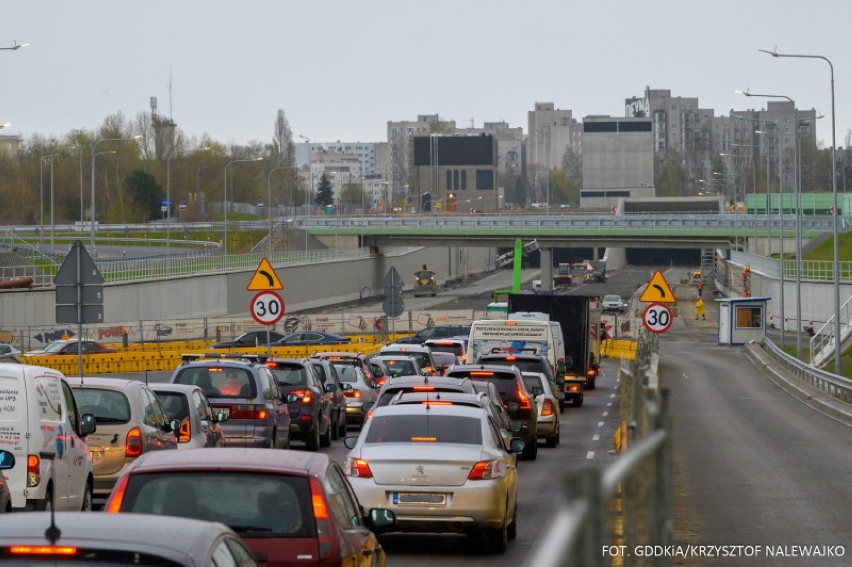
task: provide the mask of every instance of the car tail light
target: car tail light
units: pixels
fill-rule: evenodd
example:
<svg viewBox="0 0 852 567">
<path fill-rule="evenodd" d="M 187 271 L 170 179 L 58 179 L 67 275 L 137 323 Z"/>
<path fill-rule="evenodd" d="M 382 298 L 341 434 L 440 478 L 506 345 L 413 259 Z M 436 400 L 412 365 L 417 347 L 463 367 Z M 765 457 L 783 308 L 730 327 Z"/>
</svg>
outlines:
<svg viewBox="0 0 852 567">
<path fill-rule="evenodd" d="M 471 371 L 470 373 L 470 377 L 475 378 L 490 378 L 494 376 L 494 372 L 486 371 Z"/>
<path fill-rule="evenodd" d="M 34 487 L 40 485 L 40 458 L 36 455 L 28 455 L 27 462 L 27 487 Z"/>
<path fill-rule="evenodd" d="M 181 422 L 178 432 L 178 443 L 184 443 L 191 441 L 191 419 L 187 419 Z"/>
<path fill-rule="evenodd" d="M 349 457 L 347 458 L 346 474 L 349 476 L 361 478 L 371 478 L 374 477 L 367 461 L 359 458 Z"/>
<path fill-rule="evenodd" d="M 520 401 L 519 405 L 521 409 L 530 409 L 531 405 L 530 401 L 528 397 L 518 385 L 517 393 Z"/>
<path fill-rule="evenodd" d="M 577 384 L 570 384 L 568 387 L 568 391 L 573 392 L 579 392 L 580 390 L 580 386 Z"/>
<path fill-rule="evenodd" d="M 347 397 L 361 398 L 361 394 L 360 390 L 357 389 L 354 389 L 350 390 L 344 391 L 344 395 Z"/>
<path fill-rule="evenodd" d="M 471 470 L 468 477 L 469 480 L 486 480 L 502 478 L 505 472 L 505 468 L 500 460 L 491 460 L 489 461 L 481 461 L 476 463 Z"/>
<path fill-rule="evenodd" d="M 295 390 L 290 392 L 300 398 L 299 402 L 300 401 L 305 404 L 310 404 L 312 400 L 311 391 L 307 389 L 302 390 Z"/>
<path fill-rule="evenodd" d="M 125 454 L 126 458 L 139 457 L 142 453 L 143 445 L 141 431 L 137 426 L 128 432 L 126 436 Z"/>
<path fill-rule="evenodd" d="M 413 389 L 415 391 L 434 391 L 436 387 L 432 386 L 414 386 Z"/>
<path fill-rule="evenodd" d="M 8 548 L 11 555 L 29 555 L 52 556 L 72 556 L 77 554 L 78 548 L 71 546 L 12 546 Z"/>
<path fill-rule="evenodd" d="M 554 406 L 552 400 L 548 399 L 545 399 L 542 408 L 542 416 L 548 416 L 553 415 L 554 411 Z"/>
<path fill-rule="evenodd" d="M 518 360 L 517 359 L 517 357 L 513 355 L 509 355 L 505 357 L 506 362 L 507 361 L 511 361 L 510 362 Z"/>
<path fill-rule="evenodd" d="M 325 559 L 331 556 L 335 550 L 336 542 L 332 532 L 332 525 L 325 499 L 320 482 L 315 478 L 311 478 L 310 483 L 311 489 L 312 503 L 316 526 L 318 541 L 318 553 L 321 559 Z"/>
<path fill-rule="evenodd" d="M 587 376 L 590 377 L 595 377 L 597 372 L 596 371 L 595 369 L 591 368 L 587 371 Z"/>
<path fill-rule="evenodd" d="M 118 513 L 120 512 L 127 486 L 129 481 L 129 475 L 124 475 L 119 480 L 114 487 L 108 501 L 104 507 L 104 511 L 108 513 Z"/>
<path fill-rule="evenodd" d="M 265 405 L 259 404 L 237 404 L 229 406 L 229 420 L 238 419 L 247 419 L 264 420 L 268 417 L 268 412 Z"/>
</svg>

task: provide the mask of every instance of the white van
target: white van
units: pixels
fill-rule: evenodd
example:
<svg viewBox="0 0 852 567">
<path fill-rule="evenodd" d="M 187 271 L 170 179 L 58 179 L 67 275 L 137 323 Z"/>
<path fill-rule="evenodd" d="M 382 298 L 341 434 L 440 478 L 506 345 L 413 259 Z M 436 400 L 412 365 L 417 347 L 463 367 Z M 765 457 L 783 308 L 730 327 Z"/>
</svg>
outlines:
<svg viewBox="0 0 852 567">
<path fill-rule="evenodd" d="M 481 354 L 502 353 L 516 353 L 541 354 L 548 358 L 555 375 L 564 362 L 565 350 L 561 327 L 556 321 L 549 321 L 549 316 L 542 313 L 512 313 L 507 320 L 480 320 L 472 322 L 468 348 L 468 361 L 473 364 Z"/>
<path fill-rule="evenodd" d="M 0 449 L 10 452 L 14 457 L 15 465 L 5 472 L 11 496 L 13 510 L 28 509 L 41 510 L 52 507 L 57 510 L 91 510 L 93 485 L 92 462 L 84 437 L 95 431 L 94 415 L 80 416 L 71 390 L 60 372 L 42 367 L 0 362 Z"/>
</svg>

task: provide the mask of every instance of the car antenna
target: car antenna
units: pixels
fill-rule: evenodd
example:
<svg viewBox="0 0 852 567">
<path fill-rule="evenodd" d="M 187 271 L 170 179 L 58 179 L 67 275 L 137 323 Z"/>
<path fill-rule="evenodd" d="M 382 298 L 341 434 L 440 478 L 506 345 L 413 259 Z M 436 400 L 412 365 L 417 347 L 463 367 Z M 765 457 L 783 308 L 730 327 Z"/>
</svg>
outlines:
<svg viewBox="0 0 852 567">
<path fill-rule="evenodd" d="M 50 508 L 50 525 L 45 532 L 45 538 L 49 541 L 51 546 L 55 545 L 61 536 L 61 531 L 55 524 L 55 506 L 52 500 L 53 496 L 53 492 L 49 492 L 51 497 Z M 55 467 L 51 466 L 51 482 L 53 486 L 56 486 L 55 479 Z"/>
</svg>

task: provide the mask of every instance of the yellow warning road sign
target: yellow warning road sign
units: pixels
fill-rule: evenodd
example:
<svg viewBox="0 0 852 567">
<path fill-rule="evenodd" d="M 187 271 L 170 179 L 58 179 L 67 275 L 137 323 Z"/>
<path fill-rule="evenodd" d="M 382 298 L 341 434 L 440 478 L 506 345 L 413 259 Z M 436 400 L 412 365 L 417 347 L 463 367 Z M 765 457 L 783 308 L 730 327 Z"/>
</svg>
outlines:
<svg viewBox="0 0 852 567">
<path fill-rule="evenodd" d="M 268 260 L 263 257 L 259 266 L 250 280 L 246 290 L 253 291 L 279 290 L 283 289 L 283 285 Z"/>
<path fill-rule="evenodd" d="M 660 271 L 656 271 L 638 300 L 642 302 L 663 303 L 677 303 L 674 295 L 669 285 Z"/>
</svg>

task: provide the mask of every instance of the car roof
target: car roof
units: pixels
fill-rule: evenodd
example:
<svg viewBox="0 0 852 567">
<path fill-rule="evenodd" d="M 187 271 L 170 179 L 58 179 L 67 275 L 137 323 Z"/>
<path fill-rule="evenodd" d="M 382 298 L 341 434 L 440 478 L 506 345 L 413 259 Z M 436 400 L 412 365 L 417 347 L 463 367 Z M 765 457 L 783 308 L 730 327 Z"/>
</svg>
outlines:
<svg viewBox="0 0 852 567">
<path fill-rule="evenodd" d="M 166 470 L 176 471 L 183 470 L 227 470 L 232 471 L 278 473 L 293 476 L 304 476 L 324 471 L 328 467 L 329 458 L 326 454 L 292 450 L 273 450 L 262 448 L 221 447 L 223 448 L 202 448 L 177 451 L 155 451 L 144 454 L 136 459 L 129 470 L 133 473 L 147 473 Z"/>
<path fill-rule="evenodd" d="M 467 340 L 465 338 L 457 337 L 447 337 L 445 338 L 436 338 L 428 339 L 422 344 L 426 345 L 446 343 L 461 344 L 466 347 Z"/>
<path fill-rule="evenodd" d="M 416 352 L 431 352 L 431 349 L 427 346 L 421 344 L 411 343 L 391 343 L 383 346 L 379 351 L 380 355 L 384 351 L 399 351 L 403 352 L 407 351 Z"/>
<path fill-rule="evenodd" d="M 163 383 L 157 382 L 159 383 L 150 383 L 149 386 L 154 392 L 172 392 L 188 394 L 197 390 L 204 392 L 199 386 L 190 384 L 181 384 Z"/>
<path fill-rule="evenodd" d="M 479 364 L 467 364 L 465 365 L 455 365 L 447 370 L 447 374 L 458 372 L 466 372 L 483 371 L 503 374 L 510 373 L 516 374 L 518 378 L 521 378 L 519 370 L 515 366 Z M 442 377 L 447 378 L 446 374 Z M 461 377 L 456 377 L 457 379 Z"/>
<path fill-rule="evenodd" d="M 400 386 L 424 384 L 440 386 L 447 385 L 451 386 L 458 385 L 463 385 L 468 377 L 427 376 L 427 377 L 416 375 L 405 375 L 396 377 L 389 377 L 385 385 L 386 388 Z"/>
<path fill-rule="evenodd" d="M 477 393 L 455 392 L 399 392 L 389 404 L 432 402 L 443 402 L 474 407 L 484 407 L 488 402 L 484 399 L 482 394 Z"/>
<path fill-rule="evenodd" d="M 60 533 L 56 545 L 137 551 L 171 559 L 187 565 L 199 565 L 214 542 L 223 534 L 234 534 L 225 524 L 182 517 L 136 514 L 116 514 L 81 512 L 55 512 L 54 522 Z M 50 543 L 45 534 L 51 522 L 51 512 L 33 512 L 25 514 L 0 514 L 0 545 L 18 544 L 43 545 Z"/>
<path fill-rule="evenodd" d="M 486 409 L 482 407 L 460 406 L 426 406 L 419 404 L 400 404 L 398 405 L 389 405 L 373 408 L 373 413 L 371 419 L 385 415 L 422 415 L 427 411 L 432 415 L 460 415 L 471 417 L 481 418 Z"/>
<path fill-rule="evenodd" d="M 220 367 L 249 368 L 264 363 L 266 359 L 266 355 L 238 354 L 210 355 L 183 354 L 181 363 L 175 370 L 177 371 L 187 367 L 205 366 Z"/>
<path fill-rule="evenodd" d="M 66 380 L 70 387 L 76 387 L 78 386 L 87 387 L 109 388 L 119 390 L 126 390 L 135 387 L 140 382 L 136 380 L 114 377 L 104 377 L 104 376 L 90 377 L 68 376 Z"/>
</svg>

